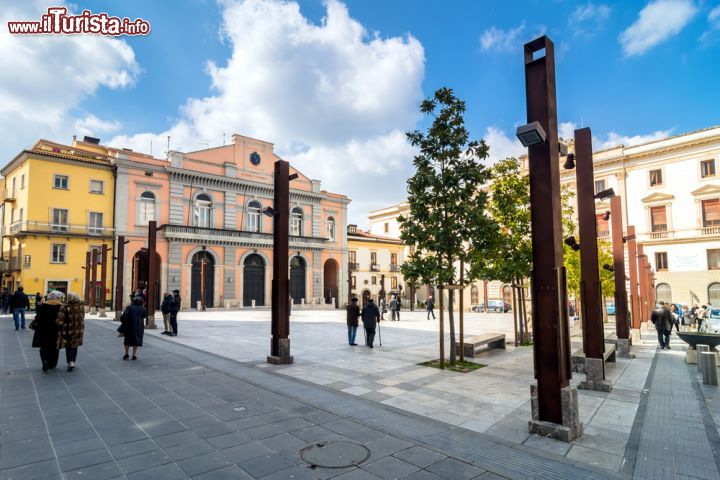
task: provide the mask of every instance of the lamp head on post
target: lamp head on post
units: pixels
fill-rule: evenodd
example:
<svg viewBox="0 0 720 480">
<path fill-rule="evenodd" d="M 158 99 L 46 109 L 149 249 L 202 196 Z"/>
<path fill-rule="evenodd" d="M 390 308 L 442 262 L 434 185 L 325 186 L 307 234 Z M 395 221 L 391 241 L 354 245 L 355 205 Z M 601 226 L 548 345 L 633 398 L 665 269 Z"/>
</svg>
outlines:
<svg viewBox="0 0 720 480">
<path fill-rule="evenodd" d="M 594 198 L 598 200 L 606 200 L 611 198 L 615 196 L 615 193 L 613 188 L 608 188 L 608 189 L 600 191 L 594 195 Z"/>
<path fill-rule="evenodd" d="M 603 265 L 603 269 L 608 271 L 610 272 L 614 272 L 614 267 L 606 263 Z"/>
<path fill-rule="evenodd" d="M 602 217 L 604 221 L 608 221 L 611 215 L 611 213 L 610 211 L 606 211 L 603 215 L 603 217 Z"/>
<path fill-rule="evenodd" d="M 518 127 L 515 134 L 522 144 L 526 147 L 543 143 L 546 141 L 546 133 L 538 121 L 535 121 L 528 124 Z"/>
<path fill-rule="evenodd" d="M 570 247 L 575 251 L 577 251 L 580 249 L 580 245 L 577 242 L 574 236 L 570 236 L 564 240 L 564 243 Z"/>
<path fill-rule="evenodd" d="M 563 166 L 563 168 L 567 170 L 571 170 L 575 168 L 575 157 L 574 153 L 569 153 Z"/>
</svg>

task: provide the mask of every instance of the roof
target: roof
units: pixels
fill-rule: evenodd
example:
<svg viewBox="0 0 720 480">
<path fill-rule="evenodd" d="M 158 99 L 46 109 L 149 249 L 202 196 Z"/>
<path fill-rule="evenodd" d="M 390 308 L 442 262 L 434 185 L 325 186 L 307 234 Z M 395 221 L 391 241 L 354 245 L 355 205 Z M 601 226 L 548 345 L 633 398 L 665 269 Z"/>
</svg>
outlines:
<svg viewBox="0 0 720 480">
<path fill-rule="evenodd" d="M 40 139 L 29 149 L 24 149 L 19 153 L 1 169 L 3 176 L 12 164 L 25 154 L 33 154 L 76 161 L 91 164 L 103 166 L 112 167 L 112 157 L 105 155 L 76 148 L 42 139 Z"/>
<path fill-rule="evenodd" d="M 401 240 L 396 238 L 377 235 L 358 229 L 357 229 L 356 233 L 348 233 L 347 236 L 348 240 L 353 240 L 351 239 L 360 240 L 371 241 L 389 243 L 398 244 L 402 244 Z"/>
</svg>

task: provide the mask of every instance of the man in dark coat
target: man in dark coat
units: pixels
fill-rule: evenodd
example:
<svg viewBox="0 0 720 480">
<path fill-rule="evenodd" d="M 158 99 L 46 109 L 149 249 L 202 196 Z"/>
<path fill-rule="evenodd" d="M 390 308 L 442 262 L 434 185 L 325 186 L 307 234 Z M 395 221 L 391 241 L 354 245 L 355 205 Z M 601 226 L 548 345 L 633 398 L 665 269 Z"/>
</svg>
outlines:
<svg viewBox="0 0 720 480">
<path fill-rule="evenodd" d="M 426 301 L 427 319 L 428 320 L 430 319 L 430 315 L 432 315 L 433 319 L 435 319 L 434 308 L 435 303 L 433 298 L 431 294 Z"/>
<path fill-rule="evenodd" d="M 165 330 L 160 334 L 169 335 L 172 331 L 170 320 L 171 311 L 174 300 L 173 294 L 170 292 L 165 292 L 163 300 L 161 306 L 161 310 L 163 317 L 164 326 Z"/>
<path fill-rule="evenodd" d="M 180 291 L 176 289 L 173 292 L 173 302 L 170 306 L 170 322 L 172 331 L 166 335 L 170 336 L 177 336 L 178 332 L 177 317 L 179 311 L 181 307 L 181 302 Z"/>
<path fill-rule="evenodd" d="M 39 348 L 43 371 L 53 369 L 57 366 L 59 354 L 58 345 L 58 328 L 57 324 L 58 314 L 62 306 L 62 293 L 57 291 L 51 291 L 48 295 L 48 300 L 40 306 L 30 327 L 35 330 L 32 343 L 32 347 Z"/>
<path fill-rule="evenodd" d="M 16 331 L 20 328 L 25 329 L 25 310 L 30 308 L 30 304 L 28 296 L 24 292 L 22 287 L 18 287 L 17 291 L 12 296 L 10 299 L 10 305 L 13 316 Z"/>
<path fill-rule="evenodd" d="M 357 330 L 359 323 L 358 319 L 360 316 L 360 310 L 357 298 L 352 298 L 350 303 L 347 307 L 347 316 L 346 321 L 348 329 L 348 339 L 349 345 L 354 346 L 358 345 L 355 342 Z"/>
<path fill-rule="evenodd" d="M 9 291 L 6 287 L 4 288 L 3 288 L 1 296 L 0 296 L 2 308 L 2 313 L 4 314 L 8 314 L 9 312 L 9 306 L 10 296 Z"/>
<path fill-rule="evenodd" d="M 144 299 L 140 296 L 136 296 L 131 304 L 126 308 L 121 317 L 121 326 L 124 337 L 124 353 L 123 360 L 129 360 L 129 347 L 133 346 L 132 360 L 136 360 L 138 349 L 143 346 L 144 328 L 144 324 L 147 313 L 144 305 Z"/>
<path fill-rule="evenodd" d="M 377 306 L 373 301 L 373 299 L 369 299 L 367 303 L 363 308 L 361 314 L 366 334 L 366 345 L 371 348 L 373 348 L 373 342 L 377 325 L 380 320 L 380 312 Z"/>
<path fill-rule="evenodd" d="M 661 301 L 658 308 L 653 311 L 651 315 L 651 321 L 657 330 L 658 338 L 661 349 L 670 349 L 669 343 L 670 341 L 670 331 L 672 323 L 672 314 L 663 301 Z"/>
</svg>

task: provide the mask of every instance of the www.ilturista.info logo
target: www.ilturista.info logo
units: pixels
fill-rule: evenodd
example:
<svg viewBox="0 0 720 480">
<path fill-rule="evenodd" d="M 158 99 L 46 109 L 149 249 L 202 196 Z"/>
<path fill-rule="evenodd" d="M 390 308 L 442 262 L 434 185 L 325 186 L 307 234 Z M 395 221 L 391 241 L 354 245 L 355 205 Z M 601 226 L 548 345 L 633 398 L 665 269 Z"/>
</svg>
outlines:
<svg viewBox="0 0 720 480">
<path fill-rule="evenodd" d="M 8 29 L 11 34 L 25 35 L 42 34 L 93 34 L 114 36 L 129 35 L 148 35 L 151 29 L 150 23 L 140 18 L 133 20 L 126 17 L 122 18 L 110 16 L 106 13 L 94 14 L 89 10 L 85 10 L 79 15 L 68 15 L 67 7 L 50 7 L 42 17 L 40 21 L 8 21 Z"/>
</svg>

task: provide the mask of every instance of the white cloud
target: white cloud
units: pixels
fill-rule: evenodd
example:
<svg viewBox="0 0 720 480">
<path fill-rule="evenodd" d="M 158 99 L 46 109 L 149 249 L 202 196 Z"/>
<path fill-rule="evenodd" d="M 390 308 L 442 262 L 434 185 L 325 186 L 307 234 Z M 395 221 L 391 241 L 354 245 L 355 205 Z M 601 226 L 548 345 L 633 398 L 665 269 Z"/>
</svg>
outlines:
<svg viewBox="0 0 720 480">
<path fill-rule="evenodd" d="M 4 142 L 0 150 L 2 158 L 9 159 L 41 137 L 59 139 L 70 137 L 75 121 L 73 112 L 83 101 L 103 87 L 114 89 L 131 86 L 139 71 L 132 48 L 122 40 L 91 35 L 73 36 L 50 35 L 34 36 L 10 35 L 5 25 L 7 20 L 38 20 L 48 6 L 63 3 L 38 0 L 0 4 L 0 16 L 3 20 L 0 30 L 0 115 L 0 128 L 5 138 L 14 140 Z"/>
<path fill-rule="evenodd" d="M 621 145 L 628 147 L 642 144 L 666 138 L 672 134 L 672 129 L 660 130 L 647 134 L 641 134 L 632 136 L 624 135 L 611 131 L 604 140 L 597 137 L 593 137 L 593 150 L 601 150 L 610 148 Z"/>
<path fill-rule="evenodd" d="M 491 51 L 504 52 L 519 51 L 524 43 L 532 39 L 545 33 L 546 27 L 543 25 L 536 26 L 532 35 L 526 28 L 526 23 L 524 20 L 519 26 L 506 30 L 501 29 L 494 26 L 484 31 L 480 38 L 480 43 L 482 51 Z"/>
<path fill-rule="evenodd" d="M 584 5 L 578 5 L 568 18 L 568 23 L 576 36 L 590 35 L 602 29 L 609 17 L 611 10 L 609 6 L 605 4 L 595 4 L 591 2 Z"/>
<path fill-rule="evenodd" d="M 577 128 L 577 124 L 574 122 L 560 122 L 558 126 L 558 137 L 566 141 L 574 139 L 574 132 Z"/>
<path fill-rule="evenodd" d="M 711 10 L 707 16 L 707 20 L 709 27 L 699 38 L 700 42 L 704 45 L 708 45 L 714 42 L 720 38 L 720 4 Z"/>
<path fill-rule="evenodd" d="M 619 39 L 625 56 L 641 55 L 651 48 L 676 35 L 686 26 L 695 15 L 699 11 L 692 0 L 655 0 L 647 5 L 640 11 L 638 20 L 620 34 Z"/>
<path fill-rule="evenodd" d="M 102 120 L 94 115 L 90 114 L 75 121 L 75 130 L 77 134 L 84 135 L 96 136 L 102 133 L 110 133 L 115 132 L 122 127 L 121 123 L 117 121 Z"/>
<path fill-rule="evenodd" d="M 378 32 L 367 32 L 361 24 L 351 18 L 345 5 L 336 0 L 328 0 L 325 19 L 316 25 L 303 16 L 297 2 L 276 0 L 227 1 L 222 2 L 223 12 L 222 33 L 232 47 L 232 54 L 225 64 L 208 63 L 207 70 L 212 82 L 212 95 L 188 100 L 181 110 L 180 120 L 165 132 L 144 133 L 113 138 L 111 144 L 146 151 L 153 142 L 155 156 L 165 149 L 167 135 L 171 135 L 171 148 L 185 150 L 201 149 L 207 139 L 218 139 L 212 145 L 219 144 L 222 133 L 238 133 L 273 142 L 279 154 L 297 166 L 304 174 L 323 180 L 323 188 L 348 195 L 362 202 L 372 193 L 373 199 L 396 199 L 395 195 L 404 193 L 404 180 L 411 172 L 412 152 L 402 132 L 413 129 L 419 118 L 418 109 L 422 96 L 421 83 L 424 73 L 424 49 L 413 36 L 382 38 Z M 356 220 L 366 214 L 350 204 Z"/>
<path fill-rule="evenodd" d="M 505 134 L 503 130 L 493 126 L 489 126 L 486 130 L 484 138 L 489 147 L 489 159 L 492 164 L 510 157 L 517 157 L 527 153 L 527 149 L 517 140 L 514 135 L 511 137 Z"/>
</svg>

